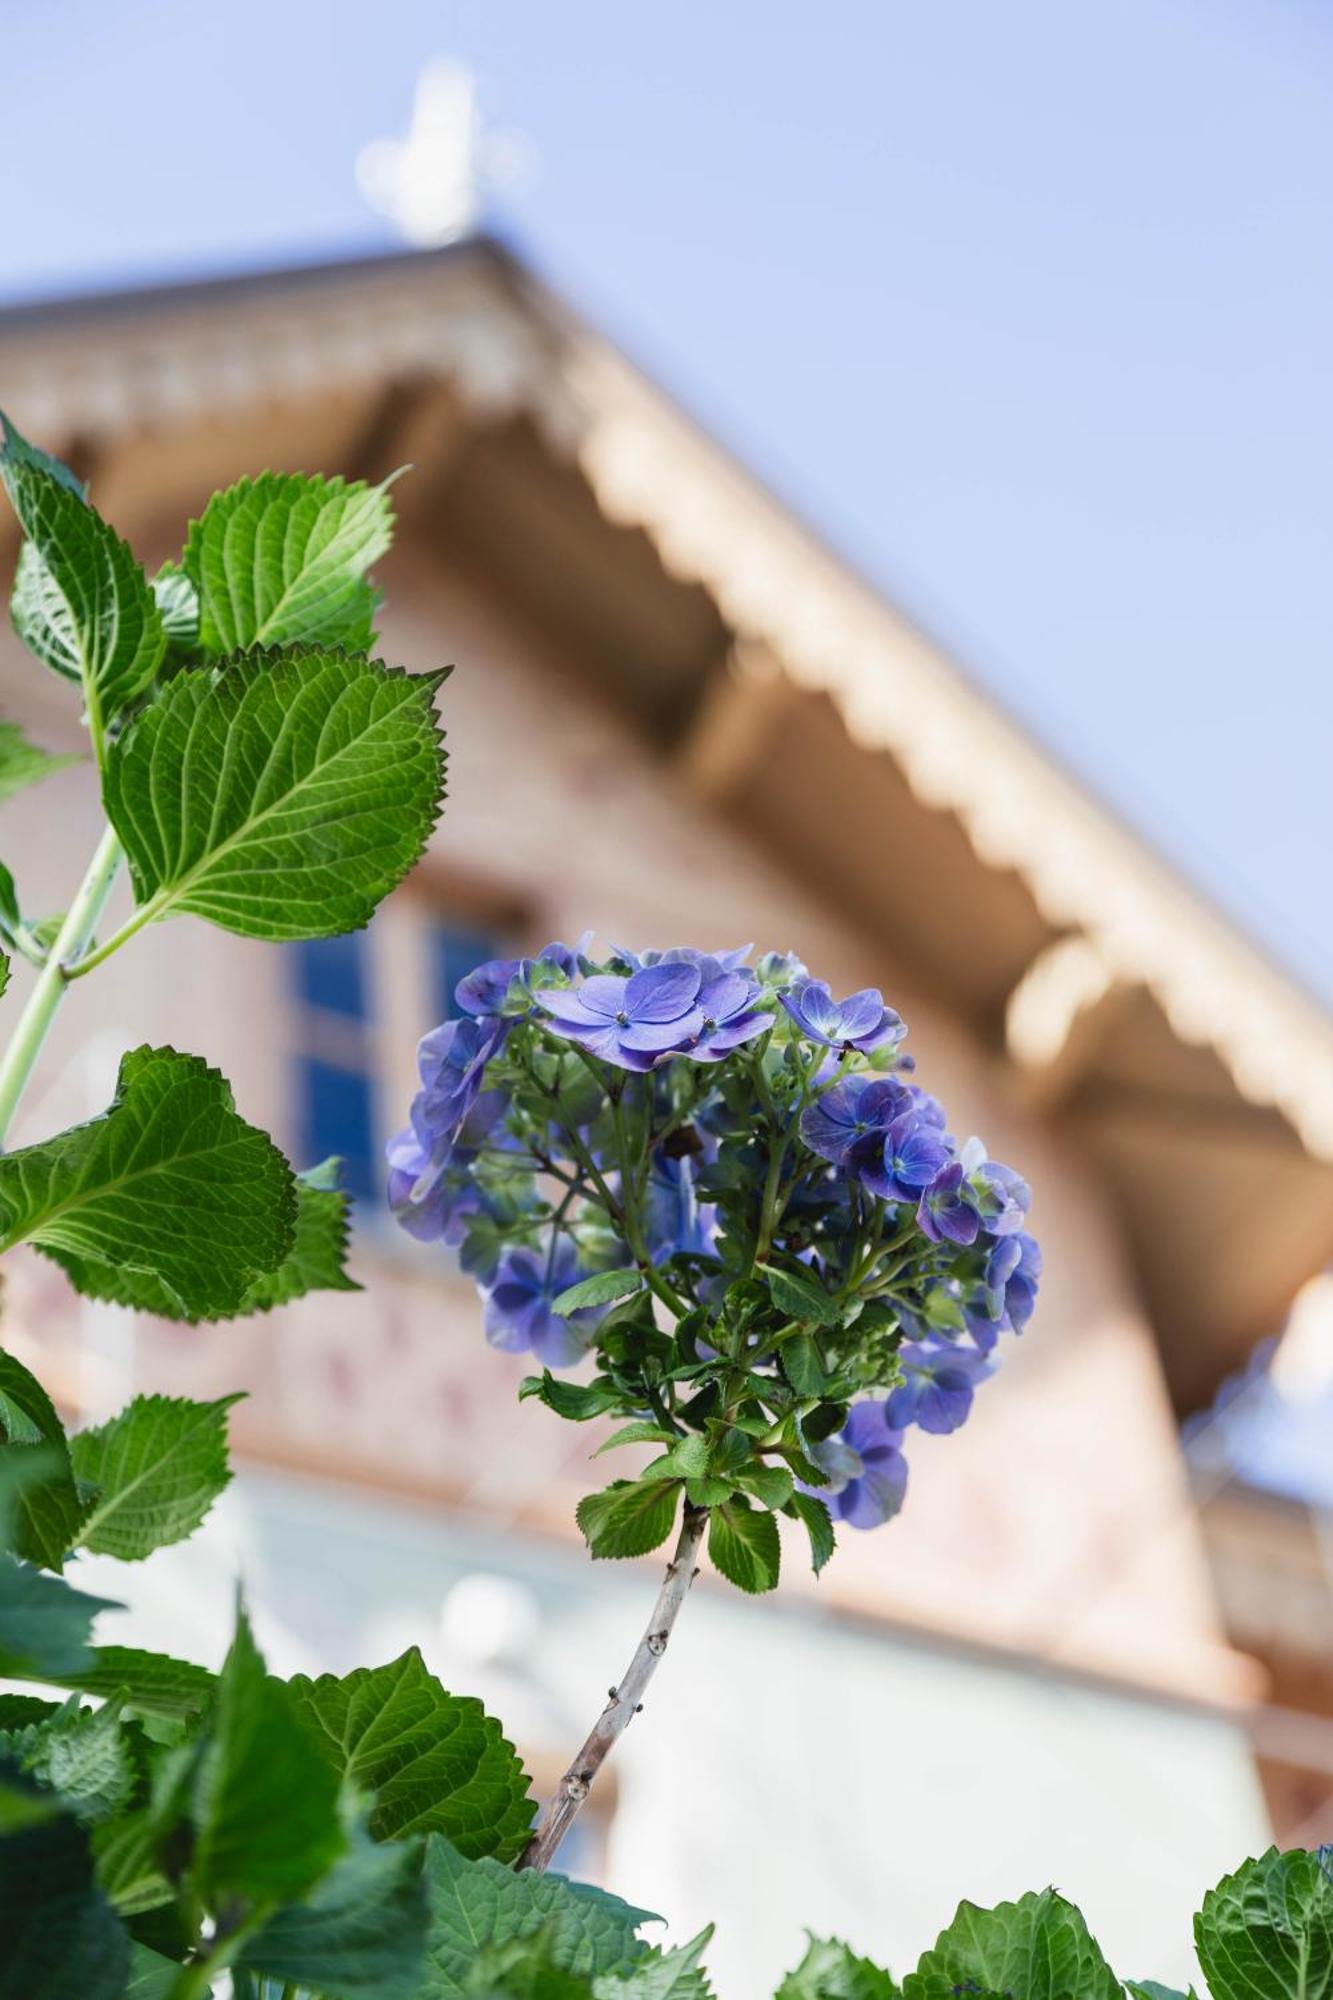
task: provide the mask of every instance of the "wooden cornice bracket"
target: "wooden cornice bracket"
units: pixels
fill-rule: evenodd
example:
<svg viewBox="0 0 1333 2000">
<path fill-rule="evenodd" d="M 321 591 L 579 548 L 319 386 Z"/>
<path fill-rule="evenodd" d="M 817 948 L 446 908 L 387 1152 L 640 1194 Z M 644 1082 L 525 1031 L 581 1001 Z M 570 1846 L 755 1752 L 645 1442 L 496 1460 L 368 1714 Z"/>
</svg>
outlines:
<svg viewBox="0 0 1333 2000">
<path fill-rule="evenodd" d="M 1064 1102 L 1084 1075 L 1133 989 L 1119 979 L 1096 944 L 1080 931 L 1054 940 L 1037 955 L 1009 996 L 1005 1016 L 1005 1050 L 1026 1101 L 1046 1110 Z"/>
<path fill-rule="evenodd" d="M 703 803 L 723 805 L 739 790 L 795 703 L 797 692 L 770 650 L 760 642 L 740 639 L 733 644 L 720 671 L 714 674 L 674 755 L 675 769 L 689 791 Z"/>
</svg>

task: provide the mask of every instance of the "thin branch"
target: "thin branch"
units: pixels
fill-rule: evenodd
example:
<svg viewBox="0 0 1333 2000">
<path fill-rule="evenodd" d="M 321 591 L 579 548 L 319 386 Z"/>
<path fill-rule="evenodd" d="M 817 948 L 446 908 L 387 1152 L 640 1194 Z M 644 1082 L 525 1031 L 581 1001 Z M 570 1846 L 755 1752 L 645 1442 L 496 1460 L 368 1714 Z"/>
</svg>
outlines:
<svg viewBox="0 0 1333 2000">
<path fill-rule="evenodd" d="M 599 1769 L 641 1705 L 643 1694 L 667 1649 L 675 1623 L 697 1571 L 696 1562 L 708 1520 L 708 1509 L 686 1506 L 678 1540 L 650 1619 L 619 1686 L 610 1690 L 608 1702 L 543 1811 L 517 1866 L 544 1871 L 550 1864 L 561 1841 L 586 1799 Z"/>
</svg>

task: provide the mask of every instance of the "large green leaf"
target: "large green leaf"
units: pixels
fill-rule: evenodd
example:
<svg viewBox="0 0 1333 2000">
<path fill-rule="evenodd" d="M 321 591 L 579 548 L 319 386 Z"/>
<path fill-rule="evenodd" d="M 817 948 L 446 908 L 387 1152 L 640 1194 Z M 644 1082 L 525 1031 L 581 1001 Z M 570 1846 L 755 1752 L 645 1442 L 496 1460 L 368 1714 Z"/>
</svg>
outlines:
<svg viewBox="0 0 1333 2000">
<path fill-rule="evenodd" d="M 291 1248 L 296 1197 L 291 1170 L 267 1136 L 238 1117 L 229 1085 L 199 1058 L 144 1046 L 122 1058 L 116 1097 L 108 1112 L 49 1141 L 0 1157 L 0 1251 L 27 1239 L 58 1261 L 81 1291 L 189 1319 L 223 1316 L 243 1310 L 248 1289 L 259 1275 L 274 1270 Z"/>
<path fill-rule="evenodd" d="M 37 657 L 59 674 L 82 681 L 90 715 L 109 723 L 154 681 L 166 649 L 166 637 L 152 591 L 128 547 L 88 503 L 72 474 L 28 445 L 2 417 L 4 439 L 0 452 L 0 475 L 28 541 L 21 554 L 10 607 L 16 631 Z"/>
<path fill-rule="evenodd" d="M 1333 1993 L 1333 1882 L 1326 1853 L 1300 1850 L 1282 1854 L 1275 1848 L 1248 1862 L 1209 1892 L 1195 1920 L 1195 1944 L 1213 2000 L 1329 2000 Z"/>
<path fill-rule="evenodd" d="M 62 1580 L 0 1552 L 0 1675 L 72 1686 L 69 1676 L 81 1673 L 93 1659 L 88 1640 L 93 1620 L 101 1610 L 120 1608 L 117 1604 L 76 1590 Z"/>
<path fill-rule="evenodd" d="M 807 1530 L 811 1549 L 812 1568 L 817 1576 L 835 1552 L 836 1540 L 830 1511 L 826 1504 L 816 1496 L 797 1491 L 792 1496 L 785 1511 L 789 1511 L 802 1521 Z"/>
<path fill-rule="evenodd" d="M 679 1497 L 679 1486 L 670 1483 L 629 1481 L 621 1480 L 579 1501 L 575 1516 L 594 1558 L 627 1558 L 652 1551 L 667 1539 L 674 1523 Z"/>
<path fill-rule="evenodd" d="M 55 754 L 46 752 L 31 743 L 17 724 L 0 719 L 0 802 L 57 770 L 80 760 L 73 753 Z"/>
<path fill-rule="evenodd" d="M 97 1491 L 78 1533 L 79 1546 L 127 1561 L 142 1560 L 159 1547 L 185 1539 L 193 1533 L 231 1477 L 227 1451 L 227 1412 L 242 1396 L 235 1394 L 207 1403 L 163 1396 L 139 1396 L 106 1424 L 74 1435 L 69 1446 L 77 1479 Z"/>
<path fill-rule="evenodd" d="M 1024 2000 L 1124 2000 L 1121 1984 L 1109 1967 L 1078 1909 L 1051 1889 L 985 1910 L 964 1901 L 946 1930 L 903 1983 L 903 2000 L 953 2000 L 960 1992 L 978 1995 L 978 2000 L 1001 2000 L 1007 1994 L 1021 1994 Z"/>
<path fill-rule="evenodd" d="M 899 1989 L 889 1974 L 836 1939 L 822 1939 L 811 1936 L 808 1948 L 800 1964 L 782 1981 L 775 2000 L 899 2000 Z"/>
<path fill-rule="evenodd" d="M 247 1941 L 236 1963 L 257 1975 L 337 1994 L 339 2000 L 415 2000 L 425 1968 L 426 1898 L 419 1850 L 413 1842 L 378 1844 L 363 1833 L 354 1832 L 348 1853 L 339 1860 L 301 1903 L 286 1905 Z"/>
<path fill-rule="evenodd" d="M 421 1991 L 421 2000 L 466 2000 L 469 1971 L 480 1950 L 541 1933 L 557 1969 L 589 1975 L 630 1971 L 645 1952 L 636 1931 L 654 1916 L 590 1886 L 551 1873 L 516 1872 L 492 1860 L 469 1861 L 437 1833 L 427 1843 L 425 1878 L 430 1910 L 427 1948 L 430 1971 Z"/>
<path fill-rule="evenodd" d="M 234 1314 L 243 1315 L 270 1310 L 315 1290 L 358 1291 L 361 1287 L 344 1269 L 349 1233 L 349 1197 L 336 1187 L 337 1162 L 332 1160 L 295 1177 L 295 1221 L 290 1249 L 276 1269 L 258 1276 L 248 1287 Z M 168 1286 L 149 1274 L 84 1263 L 76 1268 L 67 1262 L 65 1268 L 84 1293 L 116 1303 L 169 1317 L 179 1316 L 179 1306 Z"/>
<path fill-rule="evenodd" d="M 443 675 L 412 675 L 357 656 L 300 648 L 243 655 L 210 670 L 180 674 L 159 692 L 110 751 L 104 793 L 107 812 L 126 849 L 137 901 L 157 919 L 187 911 L 245 935 L 273 939 L 321 937 L 360 927 L 421 855 L 442 799 L 445 761 L 432 697 Z"/>
<path fill-rule="evenodd" d="M 184 1721 L 205 1710 L 217 1690 L 217 1677 L 204 1667 L 161 1654 L 115 1645 L 87 1648 L 81 1660 L 52 1676 L 61 1686 L 90 1695 L 108 1697 L 122 1693 L 129 1710 L 170 1720 Z"/>
<path fill-rule="evenodd" d="M 713 1510 L 710 1518 L 708 1548 L 711 1559 L 721 1574 L 748 1593 L 763 1593 L 776 1587 L 780 1570 L 780 1539 L 776 1521 L 771 1513 L 752 1507 L 745 1500 L 735 1499 Z"/>
<path fill-rule="evenodd" d="M 122 2000 L 129 1966 L 131 1941 L 106 1896 L 95 1884 L 87 1836 L 72 1818 L 62 1816 L 0 1838 L 0 2000 L 111 2000 Z"/>
<path fill-rule="evenodd" d="M 450 1695 L 426 1668 L 415 1646 L 392 1663 L 373 1669 L 359 1669 L 345 1677 L 295 1678 L 288 1685 L 315 1731 L 333 1770 L 377 1798 L 368 1824 L 378 1840 L 434 1831 L 442 1832 L 468 1859 L 490 1854 L 507 1861 L 517 1855 L 527 1839 L 533 1814 L 529 1778 L 498 1725 L 474 1698 Z"/>
<path fill-rule="evenodd" d="M 365 573 L 390 547 L 394 519 L 387 484 L 375 487 L 338 478 L 266 472 L 257 479 L 244 479 L 210 500 L 200 521 L 191 522 L 182 566 L 198 591 L 201 641 L 206 650 L 222 653 L 298 640 L 362 651 L 370 647 L 377 596 Z"/>
<path fill-rule="evenodd" d="M 247 1295 L 245 1311 L 266 1311 L 316 1290 L 360 1291 L 361 1287 L 344 1270 L 349 1231 L 349 1197 L 338 1188 L 339 1160 L 333 1158 L 297 1175 L 297 1203 L 293 1244 L 287 1256 L 275 1271 L 256 1280 Z"/>
<path fill-rule="evenodd" d="M 346 1847 L 337 1812 L 338 1778 L 304 1724 L 298 1703 L 287 1686 L 268 1675 L 242 1610 L 236 1634 L 219 1679 L 216 1702 L 193 1783 L 192 1814 L 197 1830 L 193 1867 L 202 1892 L 216 1900 L 237 1896 L 277 1902 L 301 1897 Z"/>
<path fill-rule="evenodd" d="M 64 1427 L 39 1381 L 11 1354 L 0 1349 L 0 1455 L 14 1472 L 32 1474 L 15 1480 L 3 1542 L 26 1560 L 59 1572 L 66 1554 L 75 1544 L 80 1523 L 85 1510 L 76 1487 Z"/>
</svg>

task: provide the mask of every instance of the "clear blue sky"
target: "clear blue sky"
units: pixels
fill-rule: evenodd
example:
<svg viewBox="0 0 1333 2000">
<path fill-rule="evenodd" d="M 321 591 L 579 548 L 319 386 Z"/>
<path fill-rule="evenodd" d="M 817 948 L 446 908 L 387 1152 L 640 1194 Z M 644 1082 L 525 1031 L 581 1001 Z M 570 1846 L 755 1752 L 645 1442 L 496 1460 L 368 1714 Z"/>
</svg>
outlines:
<svg viewBox="0 0 1333 2000">
<path fill-rule="evenodd" d="M 359 145 L 405 128 L 416 71 L 431 54 L 459 55 L 476 70 L 487 115 L 528 135 L 539 164 L 501 219 L 537 261 L 855 558 L 953 646 L 976 674 L 1277 951 L 1333 999 L 1333 672 L 1333 12 L 1319 0 L 945 0 L 804 6 L 781 0 L 670 8 L 578 0 L 377 0 L 373 7 L 250 0 L 186 9 L 173 0 L 50 0 L 4 9 L 5 174 L 0 293 L 9 298 L 370 248 L 386 240 L 352 178 Z"/>
</svg>

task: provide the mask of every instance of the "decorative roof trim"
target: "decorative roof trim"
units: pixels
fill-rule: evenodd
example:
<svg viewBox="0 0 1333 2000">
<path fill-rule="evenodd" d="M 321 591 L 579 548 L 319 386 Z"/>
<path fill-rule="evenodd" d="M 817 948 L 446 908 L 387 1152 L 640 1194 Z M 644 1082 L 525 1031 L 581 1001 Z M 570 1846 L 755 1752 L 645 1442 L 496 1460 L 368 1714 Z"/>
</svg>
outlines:
<svg viewBox="0 0 1333 2000">
<path fill-rule="evenodd" d="M 1281 1110 L 1314 1157 L 1333 1161 L 1333 1022 L 1317 1001 L 1284 975 L 985 697 L 936 646 L 817 542 L 763 488 L 676 412 L 614 352 L 585 337 L 577 375 L 588 419 L 578 458 L 607 518 L 646 531 L 673 575 L 706 588 L 739 638 L 766 643 L 798 686 L 829 695 L 854 742 L 892 755 L 921 804 L 955 813 L 984 864 L 1017 872 L 1051 926 L 1081 935 L 1114 979 L 1149 989 L 1182 1042 L 1215 1049 L 1244 1099 Z"/>
<path fill-rule="evenodd" d="M 671 574 L 707 589 L 738 638 L 768 645 L 796 686 L 828 694 L 856 744 L 892 755 L 922 804 L 955 813 L 984 864 L 1017 872 L 1051 926 L 1083 935 L 1117 979 L 1149 989 L 1182 1042 L 1214 1048 L 1244 1099 L 1281 1110 L 1313 1156 L 1333 1161 L 1333 1023 L 1322 1007 L 1268 961 L 966 679 L 950 659 L 824 547 L 727 454 L 505 252 L 484 244 L 460 254 L 418 256 L 147 295 L 137 317 L 130 298 L 21 316 L 0 331 L 4 397 L 32 433 L 110 436 L 153 430 L 172 420 L 413 374 L 449 379 L 480 422 L 527 412 L 556 451 L 577 461 L 608 521 L 645 531 Z"/>
</svg>

